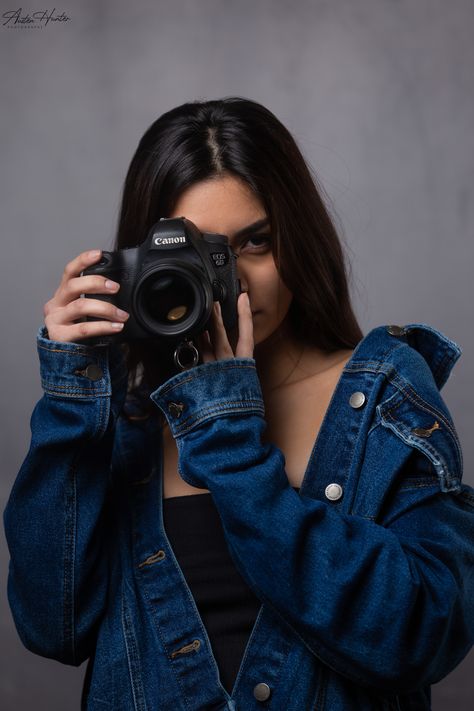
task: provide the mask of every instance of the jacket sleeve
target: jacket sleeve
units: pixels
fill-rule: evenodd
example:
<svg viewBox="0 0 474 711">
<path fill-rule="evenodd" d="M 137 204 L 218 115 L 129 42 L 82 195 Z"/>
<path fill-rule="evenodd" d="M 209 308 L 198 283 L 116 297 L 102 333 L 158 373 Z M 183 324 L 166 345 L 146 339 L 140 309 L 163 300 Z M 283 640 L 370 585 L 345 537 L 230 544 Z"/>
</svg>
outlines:
<svg viewBox="0 0 474 711">
<path fill-rule="evenodd" d="M 467 654 L 473 639 L 474 501 L 472 494 L 441 493 L 438 486 L 428 487 L 419 499 L 394 516 L 387 527 L 364 517 L 338 512 L 330 502 L 299 496 L 289 485 L 282 452 L 274 445 L 261 443 L 265 424 L 260 387 L 253 358 L 214 361 L 177 375 L 150 395 L 166 416 L 178 446 L 180 476 L 191 485 L 210 489 L 221 518 L 228 544 L 236 566 L 261 601 L 269 605 L 319 659 L 338 672 L 360 684 L 402 692 L 439 681 Z"/>
<path fill-rule="evenodd" d="M 107 589 L 107 561 L 103 553 L 106 537 L 109 474 L 115 423 L 126 389 L 127 373 L 120 349 L 116 345 L 99 347 L 49 341 L 44 327 L 39 330 L 37 342 L 44 395 L 35 407 L 31 419 L 31 445 L 14 484 L 4 512 L 4 525 L 10 554 L 8 598 L 18 633 L 24 645 L 33 652 L 72 665 L 79 665 L 90 655 L 97 623 L 104 609 Z"/>
</svg>

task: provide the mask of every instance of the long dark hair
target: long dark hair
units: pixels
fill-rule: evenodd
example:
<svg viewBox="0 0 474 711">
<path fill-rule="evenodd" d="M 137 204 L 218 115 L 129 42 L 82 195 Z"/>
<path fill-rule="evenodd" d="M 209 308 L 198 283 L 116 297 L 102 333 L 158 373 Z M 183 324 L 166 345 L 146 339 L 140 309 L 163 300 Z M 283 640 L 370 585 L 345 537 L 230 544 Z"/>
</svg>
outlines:
<svg viewBox="0 0 474 711">
<path fill-rule="evenodd" d="M 145 132 L 132 159 L 124 184 L 115 249 L 136 246 L 146 238 L 150 228 L 159 218 L 168 216 L 181 193 L 193 183 L 229 173 L 245 181 L 264 206 L 269 219 L 275 260 L 282 279 L 294 296 L 288 317 L 295 337 L 329 352 L 355 347 L 363 336 L 351 306 L 345 257 L 333 222 L 316 186 L 316 182 L 291 134 L 269 110 L 254 101 L 238 97 L 189 102 L 170 110 L 157 119 Z M 149 346 L 130 344 L 128 351 L 128 368 L 135 378 L 139 367 L 152 388 L 166 375 Z"/>
</svg>

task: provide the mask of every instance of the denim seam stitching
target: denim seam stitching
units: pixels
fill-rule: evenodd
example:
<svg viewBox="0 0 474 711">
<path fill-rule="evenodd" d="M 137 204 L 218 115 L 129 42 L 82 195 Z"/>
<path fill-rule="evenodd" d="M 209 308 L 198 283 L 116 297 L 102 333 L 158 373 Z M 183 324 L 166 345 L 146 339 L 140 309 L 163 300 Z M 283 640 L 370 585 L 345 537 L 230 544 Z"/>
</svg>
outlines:
<svg viewBox="0 0 474 711">
<path fill-rule="evenodd" d="M 205 422 L 219 417 L 224 415 L 237 413 L 240 414 L 249 413 L 264 416 L 264 410 L 259 401 L 246 401 L 245 405 L 240 401 L 226 403 L 224 406 L 207 410 L 201 410 L 200 413 L 180 423 L 171 423 L 174 425 L 173 429 L 176 435 L 182 435 L 188 432 L 194 427 Z"/>
<path fill-rule="evenodd" d="M 439 412 L 434 408 L 430 407 L 429 404 L 422 400 L 418 402 L 414 402 L 420 409 L 436 417 L 442 421 L 448 431 L 452 435 L 454 434 L 450 426 L 449 422 L 443 414 Z M 394 419 L 392 412 L 400 407 L 401 404 L 407 400 L 413 402 L 413 399 L 407 391 L 401 388 L 400 387 L 401 392 L 406 396 L 400 401 L 395 403 L 388 408 L 386 410 L 384 414 L 390 415 Z"/>
<path fill-rule="evenodd" d="M 133 697 L 135 711 L 146 711 L 146 705 L 141 675 L 137 668 L 137 663 L 139 659 L 138 647 L 133 628 L 133 624 L 130 618 L 125 597 L 125 593 L 123 589 L 121 591 L 122 630 L 125 640 L 125 645 L 127 656 L 129 674 Z"/>
<path fill-rule="evenodd" d="M 425 401 L 405 382 L 405 389 L 401 383 L 399 390 L 405 395 L 404 399 L 408 399 L 416 405 L 422 410 L 438 418 L 442 421 L 453 440 L 458 458 L 458 462 L 462 470 L 462 455 L 457 440 L 457 436 L 449 421 L 443 413 L 439 412 L 436 408 Z M 392 421 L 397 422 L 391 413 L 394 410 L 400 406 L 404 400 L 395 404 L 386 411 L 386 413 Z M 426 442 L 427 446 L 429 450 L 429 443 Z M 408 429 L 406 425 L 404 426 Z"/>
<path fill-rule="evenodd" d="M 75 348 L 67 349 L 61 349 L 49 347 L 39 344 L 38 344 L 37 348 L 47 352 L 56 353 L 63 353 L 67 355 L 79 355 L 93 358 L 98 361 L 100 360 L 100 356 L 97 354 L 90 351 Z"/>
<path fill-rule="evenodd" d="M 261 627 L 260 618 L 262 617 L 264 609 L 264 603 L 261 603 L 259 610 L 255 619 L 254 624 L 249 637 L 240 664 L 236 678 L 235 677 L 234 688 L 237 688 L 237 685 L 240 684 L 240 679 L 242 678 L 244 666 L 249 655 L 249 650 L 257 631 L 257 625 Z"/>
<path fill-rule="evenodd" d="M 439 488 L 439 480 L 431 479 L 433 480 L 417 483 L 408 483 L 401 485 L 399 491 L 406 491 L 423 488 L 428 488 L 435 487 Z"/>
<path fill-rule="evenodd" d="M 60 395 L 65 395 L 67 396 L 77 394 L 75 395 L 80 395 L 81 393 L 85 395 L 106 395 L 110 392 L 106 389 L 96 390 L 91 389 L 87 390 L 82 388 L 73 388 L 65 386 L 64 387 L 56 386 L 45 385 L 43 387 L 44 391 L 51 394 Z"/>
<path fill-rule="evenodd" d="M 321 663 L 320 670 L 318 676 L 319 685 L 315 701 L 315 705 L 313 711 L 324 711 L 326 703 L 327 683 L 327 676 L 326 667 Z"/>
<path fill-rule="evenodd" d="M 452 473 L 440 451 L 432 446 L 424 439 L 407 434 L 404 430 L 409 430 L 406 426 L 404 428 L 396 427 L 396 429 L 404 434 L 408 439 L 423 445 L 424 447 L 443 468 L 446 473 L 448 481 L 455 484 L 459 481 L 459 477 Z M 399 425 L 399 421 L 394 418 L 391 414 L 387 413 L 387 420 Z M 425 453 L 422 448 L 422 453 Z"/>
<path fill-rule="evenodd" d="M 63 576 L 63 627 L 64 647 L 71 645 L 71 650 L 72 660 L 75 664 L 76 658 L 74 620 L 74 576 L 76 541 L 77 515 L 76 470 L 76 463 L 75 459 L 68 469 L 68 475 L 66 495 L 66 514 L 64 537 Z"/>
<path fill-rule="evenodd" d="M 49 389 L 44 389 L 45 395 L 50 397 L 68 399 L 77 398 L 83 400 L 89 401 L 93 401 L 96 397 L 102 399 L 110 397 L 110 392 L 85 393 L 79 392 L 66 392 L 56 391 Z"/>
<path fill-rule="evenodd" d="M 160 395 L 164 395 L 170 392 L 184 384 L 200 379 L 201 373 L 191 375 L 186 378 L 184 378 L 178 382 L 167 385 L 169 386 L 164 387 L 160 394 Z M 233 365 L 227 365 L 223 366 L 218 370 L 237 369 L 244 369 L 251 370 L 253 373 L 255 370 L 255 366 L 235 364 Z"/>
<path fill-rule="evenodd" d="M 403 392 L 406 398 L 417 404 L 420 408 L 426 411 L 442 420 L 444 424 L 454 438 L 456 438 L 455 433 L 449 421 L 444 414 L 437 410 L 437 408 L 431 405 L 418 395 L 418 394 L 411 386 L 411 385 L 398 376 L 397 380 L 399 384 L 400 391 Z M 399 406 L 401 402 L 391 408 L 392 409 Z"/>
<path fill-rule="evenodd" d="M 363 371 L 388 374 L 390 372 L 395 369 L 393 365 L 389 363 L 376 361 L 357 361 L 349 364 L 344 367 L 344 371 L 349 372 L 365 372 Z"/>
<path fill-rule="evenodd" d="M 107 429 L 107 426 L 110 413 L 110 398 L 102 398 L 99 402 L 98 428 L 94 436 L 94 440 L 104 435 Z"/>
<path fill-rule="evenodd" d="M 88 391 L 103 388 L 105 387 L 102 385 L 92 385 L 88 386 L 77 384 L 63 384 L 65 385 L 58 384 L 45 378 L 42 378 L 42 382 L 46 385 L 54 388 L 61 389 L 73 389 Z"/>
<path fill-rule="evenodd" d="M 66 642 L 70 637 L 72 659 L 75 664 L 76 659 L 75 622 L 75 575 L 77 520 L 77 461 L 78 456 L 77 452 L 69 468 L 72 490 L 65 502 L 71 500 L 70 516 L 66 518 L 65 533 L 64 570 L 63 577 L 63 603 L 64 607 L 63 614 L 63 642 L 66 647 Z M 102 401 L 100 405 L 97 431 L 89 438 L 93 440 L 105 432 L 104 424 L 107 409 Z M 67 524 L 70 519 L 71 530 Z"/>
</svg>

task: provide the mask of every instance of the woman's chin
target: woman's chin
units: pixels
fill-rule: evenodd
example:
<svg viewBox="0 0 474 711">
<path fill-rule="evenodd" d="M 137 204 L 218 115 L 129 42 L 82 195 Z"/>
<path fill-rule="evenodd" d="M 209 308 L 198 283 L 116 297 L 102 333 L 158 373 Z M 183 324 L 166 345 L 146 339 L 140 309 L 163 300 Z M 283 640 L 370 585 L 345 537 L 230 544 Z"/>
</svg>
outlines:
<svg viewBox="0 0 474 711">
<path fill-rule="evenodd" d="M 289 337 L 289 327 L 285 319 L 273 327 L 262 319 L 263 312 L 256 312 L 254 315 L 253 325 L 254 323 L 254 346 L 262 351 L 271 348 L 285 340 Z"/>
</svg>

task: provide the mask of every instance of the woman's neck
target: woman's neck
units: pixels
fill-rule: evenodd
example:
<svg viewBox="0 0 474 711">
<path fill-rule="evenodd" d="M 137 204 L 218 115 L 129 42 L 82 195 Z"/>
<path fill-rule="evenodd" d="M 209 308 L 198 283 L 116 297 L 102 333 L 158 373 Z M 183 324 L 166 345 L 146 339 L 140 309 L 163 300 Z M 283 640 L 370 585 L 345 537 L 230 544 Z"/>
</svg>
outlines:
<svg viewBox="0 0 474 711">
<path fill-rule="evenodd" d="M 264 341 L 255 347 L 254 355 L 263 392 L 268 393 L 276 389 L 300 379 L 306 373 L 307 363 L 307 355 L 308 346 L 296 340 L 290 332 L 289 327 L 283 324 L 280 328 Z M 321 358 L 324 356 L 321 351 Z"/>
<path fill-rule="evenodd" d="M 310 377 L 321 376 L 338 363 L 349 358 L 352 351 L 343 349 L 329 353 L 313 345 L 303 343 L 295 338 L 286 326 L 282 327 L 267 339 L 255 347 L 254 356 L 264 398 L 269 396 L 273 392 L 302 381 Z"/>
</svg>

